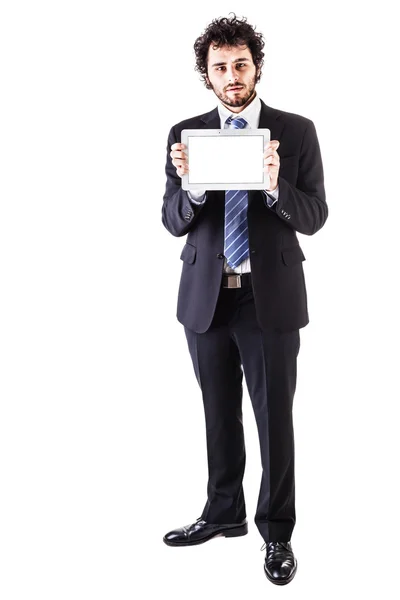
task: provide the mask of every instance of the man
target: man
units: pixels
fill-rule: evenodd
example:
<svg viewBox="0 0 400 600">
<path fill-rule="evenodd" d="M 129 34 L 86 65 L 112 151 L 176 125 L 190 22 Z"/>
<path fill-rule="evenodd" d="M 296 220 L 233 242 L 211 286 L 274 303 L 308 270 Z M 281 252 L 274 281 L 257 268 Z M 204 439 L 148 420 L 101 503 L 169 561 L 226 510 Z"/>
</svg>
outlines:
<svg viewBox="0 0 400 600">
<path fill-rule="evenodd" d="M 245 465 L 245 448 L 242 421 L 242 378 L 244 373 L 257 424 L 262 462 L 262 476 L 255 521 L 266 547 L 264 570 L 269 580 L 279 585 L 291 582 L 298 566 L 290 541 L 295 522 L 294 444 L 292 408 L 296 384 L 296 362 L 300 346 L 299 330 L 309 322 L 302 262 L 305 258 L 295 232 L 311 235 L 321 229 L 327 218 L 321 154 L 313 122 L 305 117 L 268 107 L 257 95 L 255 85 L 260 80 L 264 42 L 249 24 L 235 18 L 214 20 L 195 44 L 196 67 L 202 74 L 207 88 L 212 89 L 219 100 L 218 106 L 210 112 L 182 121 L 171 128 L 168 139 L 166 171 L 167 179 L 162 211 L 162 223 L 173 236 L 188 236 L 180 257 L 183 262 L 178 298 L 177 318 L 183 324 L 196 377 L 201 388 L 205 414 L 209 477 L 206 506 L 196 522 L 169 532 L 163 538 L 167 545 L 184 546 L 205 542 L 218 535 L 229 537 L 245 535 L 248 528 L 242 482 Z M 238 128 L 270 128 L 272 141 L 265 148 L 264 163 L 270 177 L 270 186 L 264 191 L 183 191 L 180 178 L 190 169 L 180 136 L 182 129 L 217 129 L 231 126 Z"/>
</svg>

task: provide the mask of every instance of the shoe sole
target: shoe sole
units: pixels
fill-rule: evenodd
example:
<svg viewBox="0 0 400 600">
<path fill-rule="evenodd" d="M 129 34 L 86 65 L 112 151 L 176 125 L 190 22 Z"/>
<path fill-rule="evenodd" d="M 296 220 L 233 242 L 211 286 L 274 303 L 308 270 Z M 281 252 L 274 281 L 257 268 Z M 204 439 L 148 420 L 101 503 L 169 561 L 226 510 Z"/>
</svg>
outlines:
<svg viewBox="0 0 400 600">
<path fill-rule="evenodd" d="M 291 582 L 293 579 L 297 571 L 297 559 L 295 562 L 295 567 L 290 577 L 286 579 L 279 580 L 270 577 L 266 569 L 265 564 L 264 565 L 264 571 L 266 576 L 268 580 L 274 584 L 279 585 L 285 585 Z"/>
<path fill-rule="evenodd" d="M 198 540 L 191 541 L 177 542 L 172 542 L 168 540 L 164 537 L 163 539 L 164 543 L 170 546 L 188 546 L 201 544 L 206 542 L 215 537 L 237 537 L 246 535 L 248 532 L 248 524 L 247 524 L 241 526 L 221 531 L 218 531 Z"/>
</svg>

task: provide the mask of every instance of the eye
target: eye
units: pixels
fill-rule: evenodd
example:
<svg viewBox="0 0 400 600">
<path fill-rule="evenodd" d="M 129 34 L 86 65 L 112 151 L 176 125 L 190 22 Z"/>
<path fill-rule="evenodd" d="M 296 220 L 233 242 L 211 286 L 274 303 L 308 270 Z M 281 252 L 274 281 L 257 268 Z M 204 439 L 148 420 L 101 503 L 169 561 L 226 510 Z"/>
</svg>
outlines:
<svg viewBox="0 0 400 600">
<path fill-rule="evenodd" d="M 237 66 L 245 66 L 245 63 L 237 63 Z M 226 68 L 222 66 L 216 68 L 217 71 L 222 68 Z"/>
</svg>

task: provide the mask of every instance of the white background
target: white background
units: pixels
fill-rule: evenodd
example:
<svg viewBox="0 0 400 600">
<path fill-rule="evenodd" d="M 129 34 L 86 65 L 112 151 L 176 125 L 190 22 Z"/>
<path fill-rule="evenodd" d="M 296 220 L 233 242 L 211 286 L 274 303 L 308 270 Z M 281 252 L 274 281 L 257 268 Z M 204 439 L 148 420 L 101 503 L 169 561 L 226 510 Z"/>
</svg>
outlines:
<svg viewBox="0 0 400 600">
<path fill-rule="evenodd" d="M 214 2 L 154 4 L 112 1 L 27 2 L 3 1 L 0 16 L 0 170 L 0 342 L 1 346 L 0 485 L 0 595 L 2 599 L 87 599 L 259 597 L 329 599 L 359 593 L 398 595 L 398 570 L 399 342 L 399 231 L 398 72 L 394 2 Z M 261 538 L 253 521 L 261 476 L 257 431 L 247 391 L 243 399 L 248 464 L 244 482 L 250 532 L 237 539 L 218 538 L 193 548 L 169 548 L 161 540 L 169 529 L 193 522 L 200 515 L 206 499 L 206 453 L 202 401 L 182 327 L 175 317 L 184 238 L 173 238 L 161 224 L 167 137 L 172 124 L 215 108 L 216 96 L 204 87 L 194 69 L 193 43 L 214 18 L 227 16 L 231 10 L 265 34 L 265 63 L 258 93 L 269 106 L 307 116 L 315 123 L 323 157 L 329 218 L 325 226 L 314 237 L 298 236 L 306 257 L 304 266 L 309 302 L 310 324 L 302 330 L 294 411 L 296 450 L 296 526 L 291 540 L 299 565 L 295 580 L 282 590 L 265 579 Z"/>
</svg>

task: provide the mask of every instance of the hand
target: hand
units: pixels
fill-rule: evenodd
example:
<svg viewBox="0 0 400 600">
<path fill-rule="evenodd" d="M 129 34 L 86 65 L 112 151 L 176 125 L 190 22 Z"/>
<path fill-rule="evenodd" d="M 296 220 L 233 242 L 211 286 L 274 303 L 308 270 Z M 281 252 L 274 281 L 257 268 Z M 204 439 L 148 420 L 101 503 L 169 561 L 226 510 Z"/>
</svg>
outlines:
<svg viewBox="0 0 400 600">
<path fill-rule="evenodd" d="M 176 171 L 179 177 L 183 178 L 183 175 L 189 172 L 189 167 L 187 162 L 188 158 L 186 153 L 182 151 L 187 145 L 180 143 L 174 143 L 171 147 L 170 155 L 172 158 L 172 164 L 176 167 Z"/>
<path fill-rule="evenodd" d="M 272 140 L 265 146 L 264 157 L 264 172 L 268 173 L 270 177 L 270 186 L 266 191 L 274 191 L 277 187 L 278 183 L 278 179 L 280 164 L 280 159 L 276 149 L 280 146 L 280 142 L 276 140 Z"/>
</svg>

